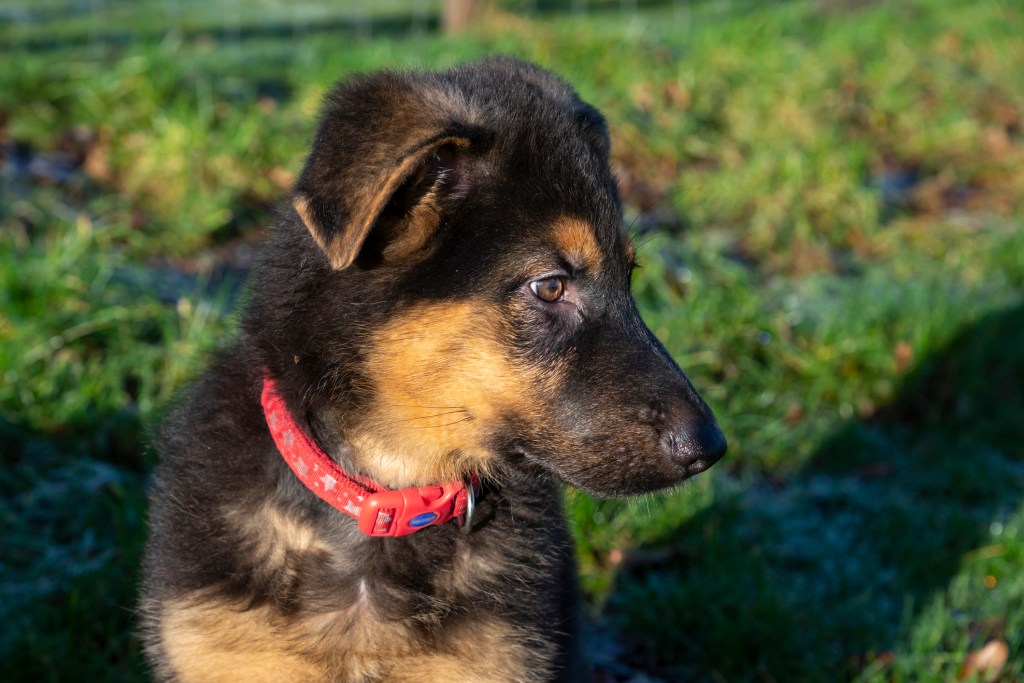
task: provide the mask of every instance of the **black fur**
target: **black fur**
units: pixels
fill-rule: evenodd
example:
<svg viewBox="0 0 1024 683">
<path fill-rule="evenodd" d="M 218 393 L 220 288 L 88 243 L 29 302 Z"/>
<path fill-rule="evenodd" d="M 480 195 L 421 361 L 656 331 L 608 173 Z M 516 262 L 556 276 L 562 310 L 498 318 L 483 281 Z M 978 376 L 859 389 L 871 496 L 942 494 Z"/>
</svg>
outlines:
<svg viewBox="0 0 1024 683">
<path fill-rule="evenodd" d="M 576 649 L 576 594 L 571 542 L 560 509 L 559 480 L 604 496 L 667 487 L 708 466 L 724 452 L 725 443 L 709 410 L 638 316 L 629 294 L 630 261 L 621 227 L 621 206 L 609 164 L 609 139 L 604 118 L 560 80 L 544 71 L 513 59 L 493 59 L 439 73 L 384 73 L 350 79 L 331 92 L 294 197 L 299 210 L 287 209 L 263 250 L 238 340 L 218 356 L 162 430 L 160 465 L 151 498 L 151 537 L 146 555 L 143 610 L 149 658 L 161 680 L 179 680 L 164 631 L 167 605 L 191 600 L 272 611 L 287 624 L 353 607 L 363 580 L 376 619 L 408 626 L 421 651 L 451 652 L 450 633 L 472 640 L 475 622 L 499 616 L 521 635 L 527 653 L 519 680 L 582 680 L 584 670 Z M 473 301 L 501 320 L 494 337 L 513 365 L 556 379 L 512 403 L 479 427 L 493 463 L 472 534 L 462 535 L 453 522 L 402 538 L 375 539 L 358 535 L 354 522 L 318 499 L 294 477 L 271 441 L 258 400 L 265 371 L 275 378 L 292 414 L 329 455 L 356 472 L 367 467 L 351 446 L 382 388 L 368 355 L 385 327 L 423 305 L 457 306 Z M 329 552 L 291 551 L 275 563 L 239 518 L 268 505 L 310 530 Z M 552 247 L 551 227 L 567 215 L 591 227 L 601 266 L 570 263 Z M 576 307 L 543 303 L 529 292 L 539 263 L 563 276 Z M 361 235 L 354 227 L 382 185 L 392 189 Z M 443 346 L 453 360 L 473 352 L 455 337 Z M 478 558 L 493 570 L 465 576 L 465 558 Z M 394 248 L 412 230 L 425 230 L 426 243 Z M 412 214 L 428 204 L 428 218 L 413 226 Z M 410 158 L 403 176 L 392 172 Z"/>
</svg>

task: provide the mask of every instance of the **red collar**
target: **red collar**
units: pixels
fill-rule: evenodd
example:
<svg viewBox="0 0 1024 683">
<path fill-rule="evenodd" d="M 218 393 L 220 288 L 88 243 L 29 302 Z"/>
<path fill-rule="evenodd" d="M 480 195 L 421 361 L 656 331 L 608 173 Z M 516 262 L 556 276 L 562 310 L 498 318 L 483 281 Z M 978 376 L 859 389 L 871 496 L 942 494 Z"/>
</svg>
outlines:
<svg viewBox="0 0 1024 683">
<path fill-rule="evenodd" d="M 470 486 L 460 481 L 445 482 L 437 485 L 402 489 L 388 489 L 368 478 L 348 473 L 326 455 L 295 422 L 270 377 L 265 375 L 261 401 L 268 427 L 279 451 L 290 468 L 303 484 L 319 497 L 340 511 L 356 519 L 360 531 L 369 536 L 405 536 L 428 526 L 441 525 L 457 517 L 464 533 L 468 533 L 471 527 L 478 478 L 474 476 Z"/>
</svg>

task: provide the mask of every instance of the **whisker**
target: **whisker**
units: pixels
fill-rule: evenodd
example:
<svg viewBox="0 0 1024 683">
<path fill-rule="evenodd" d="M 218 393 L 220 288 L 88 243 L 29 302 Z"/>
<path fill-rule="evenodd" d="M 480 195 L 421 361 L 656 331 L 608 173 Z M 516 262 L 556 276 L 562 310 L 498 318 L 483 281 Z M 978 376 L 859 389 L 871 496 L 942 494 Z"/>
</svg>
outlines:
<svg viewBox="0 0 1024 683">
<path fill-rule="evenodd" d="M 431 419 L 462 413 L 468 414 L 467 409 L 455 409 L 437 413 L 388 421 L 370 424 L 368 428 L 373 429 L 405 423 Z"/>
<path fill-rule="evenodd" d="M 413 404 L 396 404 L 392 403 L 391 406 L 401 408 L 417 409 L 438 410 L 464 411 L 467 409 L 462 406 L 443 406 L 445 405 L 437 406 Z"/>
<path fill-rule="evenodd" d="M 473 421 L 474 418 L 470 415 L 466 416 L 466 417 L 447 423 L 439 425 L 431 425 L 417 426 L 418 429 L 430 429 L 441 428 L 450 426 L 464 422 L 468 422 Z"/>
</svg>

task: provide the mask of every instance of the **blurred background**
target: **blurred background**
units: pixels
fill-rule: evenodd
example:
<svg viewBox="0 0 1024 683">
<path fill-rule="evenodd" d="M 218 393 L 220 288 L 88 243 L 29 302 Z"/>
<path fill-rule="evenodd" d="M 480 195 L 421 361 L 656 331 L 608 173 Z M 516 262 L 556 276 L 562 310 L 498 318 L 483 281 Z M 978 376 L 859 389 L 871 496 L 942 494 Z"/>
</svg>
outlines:
<svg viewBox="0 0 1024 683">
<path fill-rule="evenodd" d="M 614 161 L 641 261 L 633 289 L 646 319 L 718 414 L 731 446 L 726 460 L 677 492 L 608 502 L 566 491 L 587 601 L 587 649 L 600 683 L 676 681 L 1023 681 L 1024 666 L 1024 5 L 990 0 L 563 0 L 276 2 L 269 0 L 0 0 L 0 658 L 8 681 L 146 681 L 133 627 L 138 558 L 145 535 L 145 489 L 154 458 L 150 438 L 177 391 L 201 370 L 206 354 L 231 336 L 254 249 L 301 166 L 321 96 L 339 75 L 382 67 L 442 67 L 496 52 L 517 54 L 561 73 L 610 120 Z"/>
</svg>

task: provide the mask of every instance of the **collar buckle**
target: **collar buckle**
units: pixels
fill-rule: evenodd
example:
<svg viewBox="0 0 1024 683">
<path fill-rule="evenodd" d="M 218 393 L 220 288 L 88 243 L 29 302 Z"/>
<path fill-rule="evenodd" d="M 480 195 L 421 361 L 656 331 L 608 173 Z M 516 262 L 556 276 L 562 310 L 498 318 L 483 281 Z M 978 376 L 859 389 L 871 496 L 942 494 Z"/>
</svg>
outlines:
<svg viewBox="0 0 1024 683">
<path fill-rule="evenodd" d="M 425 527 L 445 524 L 454 517 L 461 516 L 467 512 L 471 488 L 458 481 L 450 481 L 438 485 L 382 491 L 367 496 L 358 517 L 358 528 L 364 534 L 377 537 L 396 537 L 411 534 Z"/>
<path fill-rule="evenodd" d="M 467 535 L 472 531 L 474 519 L 475 507 L 475 500 L 481 486 L 479 475 L 473 474 L 469 481 L 464 484 L 466 493 L 464 513 L 458 517 L 459 526 L 462 534 Z"/>
</svg>

